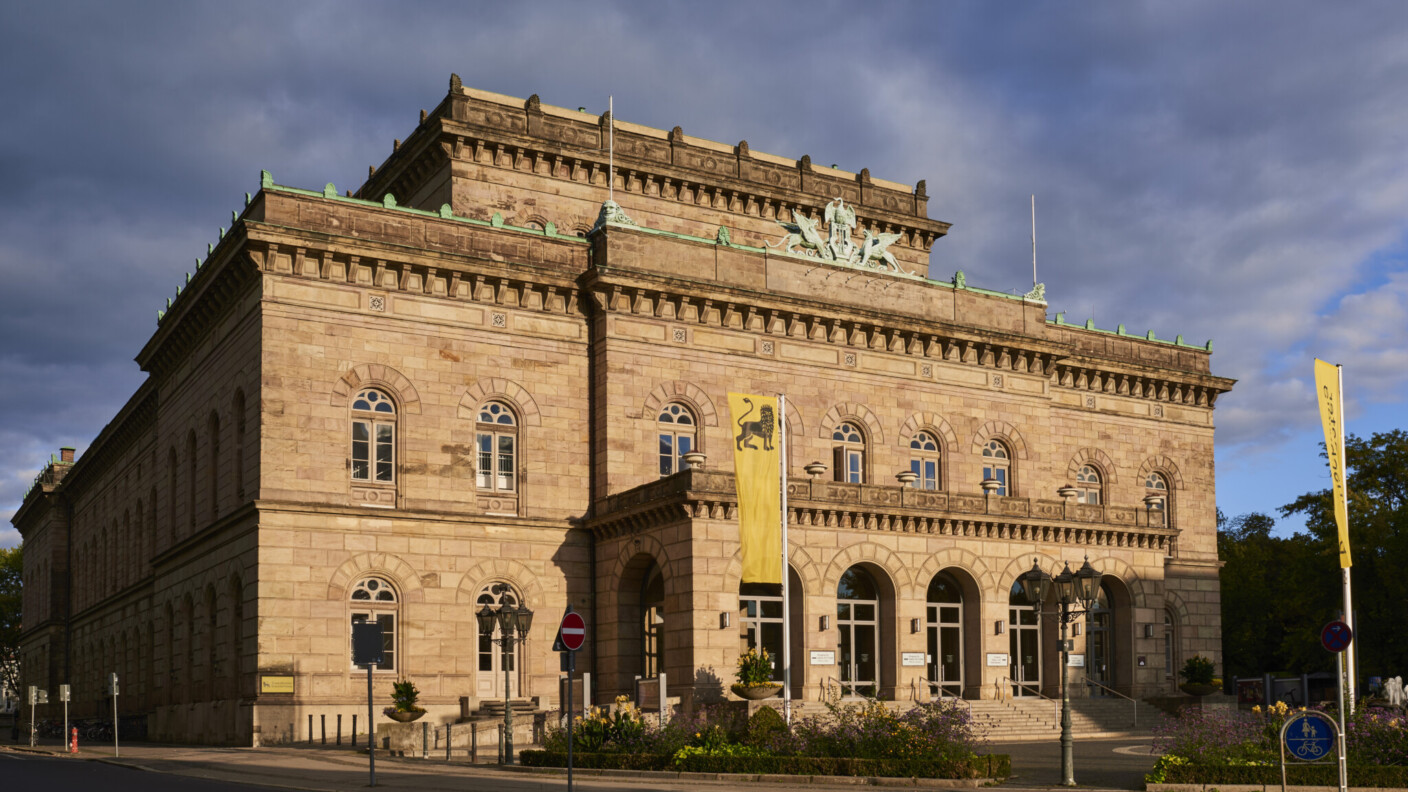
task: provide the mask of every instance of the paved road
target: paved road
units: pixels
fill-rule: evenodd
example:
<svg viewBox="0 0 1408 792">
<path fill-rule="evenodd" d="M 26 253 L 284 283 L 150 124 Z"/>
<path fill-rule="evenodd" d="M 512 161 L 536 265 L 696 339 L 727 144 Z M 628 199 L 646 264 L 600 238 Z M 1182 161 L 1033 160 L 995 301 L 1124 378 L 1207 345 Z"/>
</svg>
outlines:
<svg viewBox="0 0 1408 792">
<path fill-rule="evenodd" d="M 1074 776 L 1078 786 L 1137 790 L 1144 789 L 1143 777 L 1153 767 L 1156 757 L 1148 752 L 1150 737 L 1139 739 L 1117 739 L 1105 740 L 1077 739 L 1074 744 Z M 992 753 L 1005 752 L 1012 756 L 1013 776 L 1000 786 L 1017 788 L 1051 786 L 1060 784 L 1060 744 L 1054 740 L 1029 743 L 999 743 L 989 746 Z"/>
<path fill-rule="evenodd" d="M 250 792 L 264 787 L 156 773 L 102 763 L 0 751 L 0 775 L 7 789 L 24 790 L 44 790 L 48 792 L 128 792 Z"/>
</svg>

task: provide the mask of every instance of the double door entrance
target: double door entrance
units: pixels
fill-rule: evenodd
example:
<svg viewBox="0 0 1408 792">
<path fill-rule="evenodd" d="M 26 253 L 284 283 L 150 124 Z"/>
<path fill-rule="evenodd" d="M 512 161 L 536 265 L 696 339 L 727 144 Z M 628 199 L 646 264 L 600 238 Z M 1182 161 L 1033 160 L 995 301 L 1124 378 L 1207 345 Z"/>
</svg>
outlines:
<svg viewBox="0 0 1408 792">
<path fill-rule="evenodd" d="M 1009 609 L 1009 641 L 1010 675 L 1015 696 L 1038 696 L 1041 688 L 1041 644 L 1040 613 L 1031 606 L 1012 605 Z"/>
</svg>

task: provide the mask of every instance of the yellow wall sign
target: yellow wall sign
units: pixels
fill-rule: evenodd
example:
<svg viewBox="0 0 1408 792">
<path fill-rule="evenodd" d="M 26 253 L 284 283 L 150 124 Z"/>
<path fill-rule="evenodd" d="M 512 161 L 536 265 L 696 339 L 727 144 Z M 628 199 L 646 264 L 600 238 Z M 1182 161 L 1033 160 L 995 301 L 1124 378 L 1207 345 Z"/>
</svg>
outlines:
<svg viewBox="0 0 1408 792">
<path fill-rule="evenodd" d="M 294 676 L 282 676 L 266 675 L 261 677 L 260 694 L 290 694 L 294 693 Z"/>
</svg>

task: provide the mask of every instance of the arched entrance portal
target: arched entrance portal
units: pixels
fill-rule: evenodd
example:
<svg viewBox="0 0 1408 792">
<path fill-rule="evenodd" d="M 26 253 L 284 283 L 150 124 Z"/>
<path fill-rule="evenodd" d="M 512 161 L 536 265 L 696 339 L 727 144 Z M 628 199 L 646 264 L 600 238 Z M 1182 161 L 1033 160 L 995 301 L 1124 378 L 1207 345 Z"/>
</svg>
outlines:
<svg viewBox="0 0 1408 792">
<path fill-rule="evenodd" d="M 888 605 L 893 593 L 892 588 L 882 591 L 881 584 L 873 574 L 861 565 L 850 567 L 841 577 L 837 586 L 837 625 L 839 633 L 837 662 L 842 695 L 848 697 L 877 697 L 885 683 L 881 652 L 882 604 Z"/>
<path fill-rule="evenodd" d="M 1106 576 L 1102 581 L 1096 604 L 1086 616 L 1087 646 L 1087 679 L 1095 683 L 1089 686 L 1091 696 L 1110 696 L 1113 690 L 1125 695 L 1131 695 L 1133 669 L 1132 660 L 1133 641 L 1132 602 L 1128 587 L 1118 578 Z"/>
<path fill-rule="evenodd" d="M 1015 696 L 1038 696 L 1041 691 L 1042 657 L 1040 611 L 1029 603 L 1019 580 L 1014 582 L 1009 592 L 1009 647 L 1010 675 Z"/>
<path fill-rule="evenodd" d="M 516 642 L 502 642 L 498 640 L 502 635 L 496 618 L 490 631 L 479 631 L 478 638 L 477 693 L 480 699 L 500 699 L 513 696 L 520 688 L 516 658 Z M 476 599 L 476 611 L 486 605 L 496 611 L 502 607 L 518 607 L 523 601 L 508 583 L 498 582 L 485 585 Z M 504 689 L 507 682 L 509 689 Z"/>
<path fill-rule="evenodd" d="M 947 696 L 962 697 L 965 691 L 964 623 L 964 598 L 958 582 L 949 574 L 941 572 L 932 579 L 928 588 L 927 601 L 927 675 L 931 694 L 935 697 Z"/>
</svg>

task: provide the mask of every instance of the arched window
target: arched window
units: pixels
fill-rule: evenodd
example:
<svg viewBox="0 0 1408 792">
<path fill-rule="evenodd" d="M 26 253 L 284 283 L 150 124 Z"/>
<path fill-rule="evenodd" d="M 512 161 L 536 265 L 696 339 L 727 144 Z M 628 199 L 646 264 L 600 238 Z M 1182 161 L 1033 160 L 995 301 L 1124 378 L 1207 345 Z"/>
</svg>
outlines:
<svg viewBox="0 0 1408 792">
<path fill-rule="evenodd" d="M 1077 479 L 1075 487 L 1077 491 L 1076 502 L 1094 505 L 1102 504 L 1102 482 L 1100 472 L 1093 465 L 1083 465 L 1077 473 Z"/>
<path fill-rule="evenodd" d="M 994 439 L 988 441 L 982 450 L 983 473 L 983 480 L 999 482 L 994 494 L 1005 496 L 1010 494 L 1012 488 L 1011 475 L 1011 458 L 1008 449 L 1001 441 Z"/>
<path fill-rule="evenodd" d="M 837 481 L 852 483 L 865 483 L 865 438 L 856 423 L 847 421 L 839 424 L 833 432 L 835 473 Z"/>
<path fill-rule="evenodd" d="M 663 575 L 658 565 L 652 563 L 643 576 L 641 595 L 642 641 L 642 677 L 653 678 L 665 669 L 665 652 L 663 628 L 664 592 Z"/>
<path fill-rule="evenodd" d="M 513 696 L 514 690 L 504 690 L 506 673 L 511 687 L 516 683 L 517 669 L 515 650 L 517 641 L 502 642 L 498 640 L 503 637 L 498 620 L 494 619 L 490 631 L 480 631 L 478 635 L 478 667 L 479 673 L 477 690 L 481 698 L 499 699 Z M 500 582 L 486 585 L 477 596 L 475 612 L 486 606 L 495 611 L 502 607 L 519 607 L 524 604 L 519 594 L 507 583 Z"/>
<path fill-rule="evenodd" d="M 1170 488 L 1164 475 L 1158 472 L 1150 472 L 1146 478 L 1144 499 L 1151 526 L 1165 526 L 1168 522 Z"/>
<path fill-rule="evenodd" d="M 219 479 L 220 457 L 220 420 L 217 412 L 212 412 L 209 418 L 210 448 L 208 479 L 209 477 L 210 517 L 212 521 L 218 519 L 219 513 Z"/>
<path fill-rule="evenodd" d="M 174 545 L 176 536 L 177 514 L 177 496 L 178 484 L 177 480 L 178 466 L 177 453 L 174 446 L 169 449 L 168 458 L 168 505 L 167 546 Z"/>
<path fill-rule="evenodd" d="M 234 480 L 236 497 L 238 501 L 243 501 L 245 495 L 244 482 L 244 448 L 246 424 L 246 400 L 242 390 L 236 390 L 233 406 L 235 421 L 234 452 Z"/>
<path fill-rule="evenodd" d="M 485 490 L 512 492 L 517 488 L 516 477 L 518 428 L 514 414 L 506 404 L 491 400 L 482 406 L 478 415 L 476 436 L 477 456 L 477 488 Z"/>
<path fill-rule="evenodd" d="M 659 469 L 662 477 L 687 469 L 690 465 L 682 458 L 696 449 L 696 434 L 697 422 L 692 412 L 680 403 L 669 403 L 664 406 L 657 419 L 659 446 Z"/>
<path fill-rule="evenodd" d="M 237 576 L 231 579 L 229 593 L 231 605 L 231 613 L 229 627 L 229 642 L 226 652 L 228 663 L 225 676 L 229 678 L 228 697 L 238 698 L 242 692 L 239 685 L 242 660 L 244 613 L 244 592 L 241 578 Z"/>
<path fill-rule="evenodd" d="M 874 577 L 860 566 L 852 566 L 842 576 L 837 587 L 837 624 L 840 634 L 838 664 L 843 695 L 873 697 L 878 693 L 880 640 L 879 631 L 880 592 Z"/>
<path fill-rule="evenodd" d="M 1038 609 L 1029 602 L 1024 592 L 1020 578 L 1013 583 L 1009 593 L 1009 618 L 1008 622 L 1010 675 L 1014 694 L 1020 696 L 1039 695 L 1041 686 L 1041 666 L 1040 615 Z"/>
<path fill-rule="evenodd" d="M 1176 629 L 1176 623 L 1171 610 L 1165 609 L 1163 614 L 1164 626 L 1163 636 L 1164 640 L 1164 677 L 1167 682 L 1175 679 L 1178 668 L 1178 651 Z"/>
<path fill-rule="evenodd" d="M 189 528 L 194 529 L 196 524 L 196 515 L 197 471 L 198 467 L 197 452 L 197 436 L 194 430 L 188 431 L 187 446 L 188 473 L 187 484 L 187 512 Z"/>
<path fill-rule="evenodd" d="M 910 485 L 919 489 L 932 490 L 939 490 L 940 464 L 939 446 L 933 435 L 926 431 L 921 431 L 914 435 L 910 443 L 910 470 L 917 475 L 917 479 Z"/>
<path fill-rule="evenodd" d="M 938 573 L 930 582 L 927 594 L 927 626 L 928 678 L 933 694 L 959 697 L 963 696 L 963 598 L 958 584 L 948 573 Z"/>
<path fill-rule="evenodd" d="M 396 671 L 396 635 L 398 608 L 398 597 L 392 584 L 379 576 L 369 576 L 360 580 L 353 588 L 350 595 L 350 624 L 373 622 L 381 625 L 383 637 L 383 660 L 375 667 L 377 671 Z M 351 631 L 349 627 L 349 655 L 350 659 Z M 362 668 L 366 666 L 352 666 Z"/>
<path fill-rule="evenodd" d="M 383 392 L 373 387 L 360 391 L 352 402 L 351 477 L 353 481 L 394 484 L 395 456 L 396 408 L 390 398 Z"/>
<path fill-rule="evenodd" d="M 212 700 L 216 698 L 216 682 L 218 675 L 217 635 L 218 625 L 218 600 L 214 586 L 210 584 L 207 588 L 205 599 L 206 621 L 205 639 L 206 659 L 204 672 L 206 676 L 205 682 L 206 698 Z"/>
</svg>

